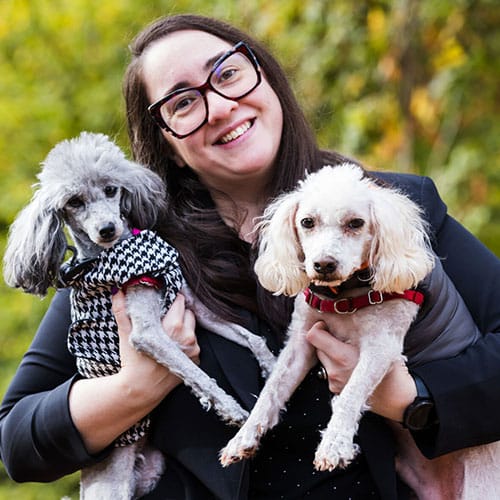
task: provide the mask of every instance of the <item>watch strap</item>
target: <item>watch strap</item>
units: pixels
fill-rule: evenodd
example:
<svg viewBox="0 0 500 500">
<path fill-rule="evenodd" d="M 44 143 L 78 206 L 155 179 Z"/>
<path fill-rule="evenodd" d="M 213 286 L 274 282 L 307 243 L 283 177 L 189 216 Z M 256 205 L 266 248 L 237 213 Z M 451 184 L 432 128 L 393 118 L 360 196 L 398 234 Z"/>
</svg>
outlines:
<svg viewBox="0 0 500 500">
<path fill-rule="evenodd" d="M 415 382 L 417 391 L 417 395 L 413 402 L 406 408 L 403 417 L 403 426 L 413 431 L 425 430 L 431 427 L 438 422 L 434 404 L 434 401 L 426 385 L 420 376 L 415 374 L 411 374 Z"/>
</svg>

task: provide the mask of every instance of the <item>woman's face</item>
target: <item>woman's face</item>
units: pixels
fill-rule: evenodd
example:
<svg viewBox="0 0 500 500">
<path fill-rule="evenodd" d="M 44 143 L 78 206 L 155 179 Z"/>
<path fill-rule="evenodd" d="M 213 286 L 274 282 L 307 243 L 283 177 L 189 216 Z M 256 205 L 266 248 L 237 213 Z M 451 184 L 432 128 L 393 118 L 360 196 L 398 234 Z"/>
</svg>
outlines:
<svg viewBox="0 0 500 500">
<path fill-rule="evenodd" d="M 210 90 L 206 92 L 208 107 L 208 122 L 193 134 L 183 139 L 177 139 L 164 130 L 164 135 L 177 154 L 177 161 L 180 166 L 189 165 L 207 186 L 227 192 L 233 186 L 265 185 L 270 176 L 281 140 L 283 117 L 281 106 L 277 96 L 263 76 L 262 82 L 248 95 L 237 101 L 225 98 Z M 215 57 L 223 54 L 232 48 L 231 44 L 217 37 L 202 31 L 189 30 L 176 32 L 152 44 L 143 55 L 143 77 L 150 102 L 154 102 L 178 87 L 197 87 L 206 81 Z"/>
</svg>

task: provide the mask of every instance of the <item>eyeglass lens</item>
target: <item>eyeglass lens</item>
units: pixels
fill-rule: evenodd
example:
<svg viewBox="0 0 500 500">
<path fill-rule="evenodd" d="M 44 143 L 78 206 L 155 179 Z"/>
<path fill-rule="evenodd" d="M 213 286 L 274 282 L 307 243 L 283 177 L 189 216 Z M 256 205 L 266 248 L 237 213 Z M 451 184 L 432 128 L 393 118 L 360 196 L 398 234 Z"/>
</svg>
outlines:
<svg viewBox="0 0 500 500">
<path fill-rule="evenodd" d="M 206 86 L 225 98 L 236 99 L 243 97 L 256 87 L 259 82 L 259 75 L 253 63 L 242 52 L 235 52 L 220 62 L 212 71 Z M 184 135 L 192 132 L 205 122 L 208 112 L 207 104 L 203 96 L 205 89 L 187 89 L 179 93 L 175 93 L 171 98 L 164 102 L 160 109 L 161 115 L 167 126 L 178 135 Z"/>
</svg>

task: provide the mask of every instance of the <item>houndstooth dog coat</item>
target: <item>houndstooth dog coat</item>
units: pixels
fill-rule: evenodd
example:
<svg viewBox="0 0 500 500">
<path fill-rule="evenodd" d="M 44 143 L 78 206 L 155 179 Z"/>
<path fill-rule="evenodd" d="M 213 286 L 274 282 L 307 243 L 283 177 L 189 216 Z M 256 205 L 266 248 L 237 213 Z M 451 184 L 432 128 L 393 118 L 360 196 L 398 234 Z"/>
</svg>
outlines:
<svg viewBox="0 0 500 500">
<path fill-rule="evenodd" d="M 71 288 L 71 311 L 72 323 L 69 330 L 68 343 L 69 350 L 76 358 L 77 368 L 80 374 L 87 378 L 100 377 L 116 373 L 120 370 L 119 341 L 117 325 L 111 309 L 112 290 L 120 288 L 132 280 L 146 276 L 159 280 L 164 284 L 165 302 L 165 310 L 170 307 L 182 285 L 183 281 L 176 250 L 152 231 L 145 230 L 101 252 L 89 271 L 67 283 Z M 124 446 L 132 443 L 144 436 L 150 424 L 147 416 L 119 437 L 116 442 L 116 446 Z"/>
</svg>

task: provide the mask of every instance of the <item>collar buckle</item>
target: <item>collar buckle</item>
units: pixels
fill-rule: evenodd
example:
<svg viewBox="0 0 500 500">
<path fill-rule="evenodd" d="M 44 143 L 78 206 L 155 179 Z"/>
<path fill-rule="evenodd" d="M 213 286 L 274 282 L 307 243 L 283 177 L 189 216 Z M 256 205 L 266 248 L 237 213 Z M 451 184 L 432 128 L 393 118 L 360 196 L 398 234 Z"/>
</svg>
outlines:
<svg viewBox="0 0 500 500">
<path fill-rule="evenodd" d="M 367 295 L 369 304 L 372 305 L 380 304 L 384 301 L 384 297 L 382 293 L 381 292 L 370 289 Z"/>
<path fill-rule="evenodd" d="M 333 302 L 333 306 L 335 313 L 340 314 L 351 314 L 356 313 L 357 309 L 353 304 L 352 298 L 343 298 L 337 300 Z M 346 307 L 341 306 L 341 308 L 338 307 L 342 304 L 346 304 Z"/>
</svg>

